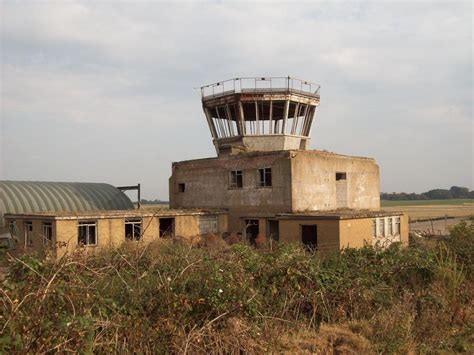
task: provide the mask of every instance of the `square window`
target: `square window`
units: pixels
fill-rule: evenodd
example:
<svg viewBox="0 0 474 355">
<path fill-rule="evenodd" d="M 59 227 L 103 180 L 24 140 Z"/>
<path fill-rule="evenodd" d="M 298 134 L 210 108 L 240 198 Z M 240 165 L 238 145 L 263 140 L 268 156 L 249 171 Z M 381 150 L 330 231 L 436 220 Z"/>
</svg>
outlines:
<svg viewBox="0 0 474 355">
<path fill-rule="evenodd" d="M 336 181 L 342 180 L 346 180 L 346 173 L 344 172 L 336 172 Z"/>
<path fill-rule="evenodd" d="M 243 187 L 243 174 L 241 170 L 236 170 L 234 171 L 230 171 L 229 178 L 229 188 L 232 189 L 239 189 Z"/>
<path fill-rule="evenodd" d="M 259 170 L 258 168 L 259 176 L 259 187 L 271 187 L 272 185 L 272 173 L 271 168 L 260 168 Z"/>
<path fill-rule="evenodd" d="M 82 222 L 79 222 L 78 227 L 78 244 L 87 245 L 96 245 L 97 243 L 96 226 L 96 222 L 94 221 L 87 221 Z"/>
<path fill-rule="evenodd" d="M 142 224 L 141 219 L 135 219 L 133 220 L 126 220 L 125 223 L 125 238 L 129 240 L 140 240 L 141 236 Z"/>
</svg>

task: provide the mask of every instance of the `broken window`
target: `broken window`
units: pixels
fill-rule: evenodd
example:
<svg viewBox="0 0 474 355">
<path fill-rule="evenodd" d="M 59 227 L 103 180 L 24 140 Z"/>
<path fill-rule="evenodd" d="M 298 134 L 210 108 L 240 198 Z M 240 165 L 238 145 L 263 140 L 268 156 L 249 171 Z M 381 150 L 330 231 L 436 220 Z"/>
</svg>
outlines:
<svg viewBox="0 0 474 355">
<path fill-rule="evenodd" d="M 394 224 L 393 235 L 399 235 L 400 233 L 400 217 L 395 217 L 393 218 L 394 220 Z"/>
<path fill-rule="evenodd" d="M 24 230 L 25 246 L 28 245 L 32 245 L 33 243 L 33 226 L 32 222 L 28 221 L 24 223 Z"/>
<path fill-rule="evenodd" d="M 126 220 L 125 223 L 125 238 L 129 240 L 139 240 L 141 237 L 141 231 L 142 223 L 141 219 L 135 219 L 131 220 Z"/>
<path fill-rule="evenodd" d="M 10 221 L 9 224 L 9 231 L 12 237 L 17 237 L 18 235 L 18 231 L 16 221 Z"/>
<path fill-rule="evenodd" d="M 82 221 L 84 222 L 79 222 L 78 227 L 78 244 L 87 245 L 93 245 L 97 244 L 97 239 L 96 230 L 97 230 L 95 221 Z"/>
<path fill-rule="evenodd" d="M 43 244 L 46 244 L 52 241 L 53 232 L 52 231 L 52 223 L 50 222 L 47 222 L 43 223 L 43 231 L 42 229 L 43 237 Z"/>
<path fill-rule="evenodd" d="M 239 189 L 243 187 L 243 175 L 241 170 L 236 170 L 234 171 L 230 171 L 229 182 L 229 188 L 232 189 Z"/>
<path fill-rule="evenodd" d="M 385 219 L 383 218 L 379 218 L 377 219 L 378 223 L 378 236 L 382 237 L 385 236 Z"/>
<path fill-rule="evenodd" d="M 271 187 L 272 185 L 272 177 L 271 168 L 260 168 L 259 170 L 258 168 L 259 176 L 259 187 Z"/>
<path fill-rule="evenodd" d="M 181 193 L 185 192 L 185 183 L 179 183 L 178 186 L 178 191 Z"/>
<path fill-rule="evenodd" d="M 387 235 L 391 236 L 392 234 L 392 218 L 388 217 L 390 218 L 387 218 Z"/>
<path fill-rule="evenodd" d="M 336 181 L 342 180 L 346 180 L 346 173 L 344 172 L 336 172 Z"/>
<path fill-rule="evenodd" d="M 199 222 L 199 233 L 201 234 L 218 233 L 218 220 L 217 216 L 201 216 L 203 217 L 199 217 L 198 224 Z"/>
<path fill-rule="evenodd" d="M 372 219 L 372 236 L 375 237 L 377 236 L 377 221 L 376 219 Z"/>
<path fill-rule="evenodd" d="M 169 238 L 174 236 L 174 218 L 159 218 L 159 234 L 160 238 Z"/>
</svg>

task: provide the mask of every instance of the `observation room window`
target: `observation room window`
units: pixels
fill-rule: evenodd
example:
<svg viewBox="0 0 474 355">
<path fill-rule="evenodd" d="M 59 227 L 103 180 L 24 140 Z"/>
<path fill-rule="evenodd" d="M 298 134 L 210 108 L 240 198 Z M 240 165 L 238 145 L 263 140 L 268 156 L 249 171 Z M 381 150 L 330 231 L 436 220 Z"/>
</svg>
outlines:
<svg viewBox="0 0 474 355">
<path fill-rule="evenodd" d="M 258 168 L 259 178 L 259 187 L 271 187 L 272 185 L 272 173 L 271 168 L 260 168 L 259 170 Z"/>
<path fill-rule="evenodd" d="M 336 172 L 336 181 L 342 180 L 346 180 L 346 173 L 344 172 Z"/>
<path fill-rule="evenodd" d="M 243 175 L 241 170 L 233 170 L 235 171 L 230 171 L 229 180 L 229 188 L 232 189 L 241 189 L 243 186 Z"/>
</svg>

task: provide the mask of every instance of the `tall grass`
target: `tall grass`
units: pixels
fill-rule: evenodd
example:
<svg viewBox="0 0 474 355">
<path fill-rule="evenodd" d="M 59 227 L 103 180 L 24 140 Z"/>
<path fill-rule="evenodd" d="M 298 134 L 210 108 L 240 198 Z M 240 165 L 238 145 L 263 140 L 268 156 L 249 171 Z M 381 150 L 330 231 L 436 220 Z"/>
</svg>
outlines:
<svg viewBox="0 0 474 355">
<path fill-rule="evenodd" d="M 265 248 L 257 249 L 238 243 L 230 246 L 218 239 L 209 239 L 198 247 L 176 240 L 160 241 L 152 244 L 128 243 L 119 248 L 92 255 L 83 250 L 59 259 L 25 256 L 11 259 L 8 273 L 1 286 L 0 321 L 0 352 L 47 352 L 51 351 L 163 353 L 167 352 L 190 353 L 258 353 L 276 351 L 299 352 L 303 351 L 385 353 L 456 351 L 470 351 L 473 338 L 473 276 L 474 232 L 472 227 L 465 224 L 454 230 L 451 237 L 440 242 L 420 243 L 404 250 L 397 245 L 385 250 L 368 247 L 357 250 L 349 249 L 324 257 L 306 252 L 297 245 L 272 245 L 272 251 Z"/>
</svg>

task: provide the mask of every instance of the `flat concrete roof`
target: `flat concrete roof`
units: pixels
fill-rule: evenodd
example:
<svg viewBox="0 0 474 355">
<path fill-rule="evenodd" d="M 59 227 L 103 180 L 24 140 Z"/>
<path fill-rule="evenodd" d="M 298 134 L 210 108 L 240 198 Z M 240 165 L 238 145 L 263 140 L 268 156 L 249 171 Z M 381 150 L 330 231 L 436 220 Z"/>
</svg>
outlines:
<svg viewBox="0 0 474 355">
<path fill-rule="evenodd" d="M 179 216 L 228 214 L 228 211 L 221 209 L 167 209 L 163 208 L 159 209 L 147 208 L 140 208 L 142 209 L 124 210 L 114 210 L 86 211 L 68 212 L 62 211 L 58 212 L 54 211 L 25 213 L 21 214 L 5 214 L 5 218 L 10 219 L 44 219 L 63 220 L 86 219 L 102 219 L 125 218 L 156 217 L 170 217 Z"/>
<path fill-rule="evenodd" d="M 299 154 L 316 155 L 328 157 L 343 158 L 350 159 L 363 160 L 367 160 L 375 162 L 375 158 L 355 156 L 345 155 L 327 151 L 315 150 L 277 150 L 275 151 L 263 151 L 241 152 L 236 154 L 232 154 L 214 157 L 202 158 L 186 160 L 177 162 L 173 162 L 173 164 L 178 164 L 192 162 L 206 161 L 219 160 L 227 160 L 245 158 L 268 156 L 276 156 L 280 155 L 282 156 L 292 154 Z M 261 135 L 260 137 L 271 137 L 271 135 Z M 259 137 L 258 135 L 245 136 L 248 137 Z M 238 138 L 243 136 L 230 137 L 233 138 Z M 294 136 L 297 137 L 302 138 L 302 136 Z"/>
<path fill-rule="evenodd" d="M 339 220 L 354 219 L 371 218 L 402 215 L 404 213 L 400 211 L 390 211 L 380 210 L 376 211 L 364 210 L 334 210 L 332 211 L 313 211 L 289 213 L 277 213 L 273 214 L 265 213 L 258 213 L 246 215 L 242 218 L 249 218 L 247 219 L 258 218 L 290 219 L 302 219 Z"/>
</svg>

